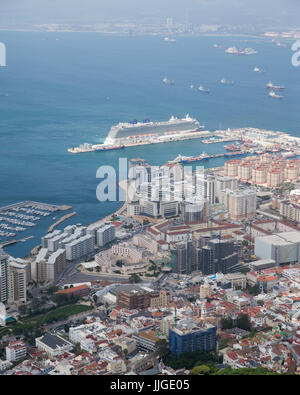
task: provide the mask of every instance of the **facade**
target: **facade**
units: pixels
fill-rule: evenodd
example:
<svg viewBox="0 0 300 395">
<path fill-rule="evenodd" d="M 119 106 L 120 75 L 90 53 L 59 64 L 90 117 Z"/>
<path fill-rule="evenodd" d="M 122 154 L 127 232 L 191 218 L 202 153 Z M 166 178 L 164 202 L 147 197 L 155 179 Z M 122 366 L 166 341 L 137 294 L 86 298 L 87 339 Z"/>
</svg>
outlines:
<svg viewBox="0 0 300 395">
<path fill-rule="evenodd" d="M 143 351 L 152 352 L 156 350 L 156 344 L 160 339 L 156 334 L 156 332 L 152 330 L 146 330 L 148 331 L 143 331 L 136 335 L 133 335 L 133 339 L 134 339 L 138 348 Z"/>
<path fill-rule="evenodd" d="M 94 251 L 95 240 L 93 235 L 86 235 L 70 243 L 65 245 L 66 253 L 66 259 L 69 261 L 77 260 L 82 258 L 90 254 Z"/>
<path fill-rule="evenodd" d="M 77 296 L 84 297 L 88 296 L 90 291 L 88 285 L 84 284 L 74 287 L 72 287 L 62 290 L 58 291 L 57 294 L 63 294 L 68 296 L 68 298 L 72 298 L 73 296 Z"/>
<path fill-rule="evenodd" d="M 41 248 L 37 256 L 35 261 L 31 265 L 31 278 L 39 282 L 48 282 L 48 281 L 52 282 L 56 280 L 59 273 L 65 268 L 66 264 L 66 253 L 65 249 L 59 248 L 55 252 L 51 253 L 47 248 Z"/>
<path fill-rule="evenodd" d="M 189 198 L 191 199 L 187 199 L 180 204 L 181 218 L 185 224 L 193 223 L 197 223 L 201 221 L 206 220 L 208 217 L 208 202 L 206 199 L 198 198 Z"/>
<path fill-rule="evenodd" d="M 36 345 L 36 347 L 40 350 L 44 351 L 51 357 L 56 357 L 61 354 L 67 351 L 69 351 L 73 349 L 73 344 L 61 337 L 50 333 L 45 333 L 44 335 L 40 337 L 35 339 Z"/>
<path fill-rule="evenodd" d="M 266 236 L 262 237 L 255 237 L 255 255 L 262 259 L 271 259 L 278 265 L 286 264 L 295 263 L 300 261 L 300 233 L 295 231 L 296 232 L 284 232 Z"/>
<path fill-rule="evenodd" d="M 27 349 L 26 345 L 23 341 L 19 340 L 19 341 L 12 342 L 8 344 L 5 349 L 6 353 L 6 359 L 10 362 L 14 362 L 26 357 L 27 353 Z"/>
<path fill-rule="evenodd" d="M 211 296 L 211 292 L 210 285 L 207 283 L 200 286 L 200 299 L 205 299 L 210 297 Z"/>
<path fill-rule="evenodd" d="M 49 256 L 46 266 L 46 271 L 47 281 L 51 281 L 51 282 L 56 280 L 59 273 L 65 268 L 66 264 L 66 251 L 63 249 L 58 249 L 58 250 Z"/>
<path fill-rule="evenodd" d="M 8 269 L 8 304 L 19 303 L 27 303 L 27 265 L 23 265 L 16 262 L 9 262 Z"/>
<path fill-rule="evenodd" d="M 191 320 L 182 320 L 177 323 L 176 326 L 170 329 L 169 336 L 169 346 L 171 352 L 177 355 L 181 355 L 182 353 L 191 352 L 201 351 L 208 352 L 216 350 L 216 336 L 217 328 L 210 324 L 203 324 L 203 326 L 200 326 Z"/>
<path fill-rule="evenodd" d="M 200 174 L 196 174 L 196 192 L 197 196 L 201 196 L 203 199 L 207 200 L 209 204 L 215 204 L 216 202 L 216 180 L 214 176 L 205 174 L 201 172 Z"/>
<path fill-rule="evenodd" d="M 6 304 L 8 300 L 8 257 L 0 248 L 0 302 Z"/>
<path fill-rule="evenodd" d="M 155 309 L 167 307 L 171 301 L 171 296 L 170 292 L 162 290 L 158 291 L 160 292 L 155 292 L 150 295 L 150 306 L 148 306 L 152 309 Z"/>
<path fill-rule="evenodd" d="M 143 256 L 141 251 L 127 243 L 120 243 L 112 246 L 111 250 L 111 254 L 118 257 L 123 258 L 124 258 L 132 263 L 138 263 L 142 261 Z"/>
<path fill-rule="evenodd" d="M 241 190 L 237 191 L 226 190 L 221 193 L 220 197 L 221 201 L 225 208 L 228 212 L 230 218 L 234 220 L 240 220 L 246 218 L 251 218 L 255 216 L 256 210 L 256 191 L 252 189 L 245 190 Z"/>
<path fill-rule="evenodd" d="M 98 247 L 99 246 L 102 247 L 109 243 L 115 239 L 115 229 L 114 225 L 110 224 L 105 224 L 99 228 L 96 233 L 97 234 L 97 238 L 96 238 Z"/>
<path fill-rule="evenodd" d="M 124 290 L 122 291 L 117 293 L 117 298 L 116 303 L 117 307 L 121 308 L 125 308 L 131 310 L 144 310 L 150 307 L 150 293 L 142 290 L 130 290 L 128 291 Z"/>
<path fill-rule="evenodd" d="M 295 203 L 293 203 L 288 200 L 285 200 L 280 202 L 280 215 L 290 221 L 295 222 L 299 224 L 300 222 L 300 205 Z"/>
<path fill-rule="evenodd" d="M 146 235 L 138 234 L 133 237 L 133 244 L 138 247 L 146 248 L 147 250 L 153 254 L 156 254 L 158 250 L 158 242 L 152 239 L 148 236 Z"/>
</svg>

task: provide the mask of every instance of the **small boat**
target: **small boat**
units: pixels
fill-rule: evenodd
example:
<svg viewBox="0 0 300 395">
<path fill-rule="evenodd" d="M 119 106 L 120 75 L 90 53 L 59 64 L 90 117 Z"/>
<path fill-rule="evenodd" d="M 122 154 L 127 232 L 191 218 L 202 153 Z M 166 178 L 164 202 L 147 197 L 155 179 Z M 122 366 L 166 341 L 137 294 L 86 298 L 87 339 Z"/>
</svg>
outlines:
<svg viewBox="0 0 300 395">
<path fill-rule="evenodd" d="M 276 99 L 283 99 L 284 96 L 278 95 L 273 91 L 272 91 L 268 93 L 269 97 Z"/>
<path fill-rule="evenodd" d="M 174 85 L 174 81 L 169 80 L 167 77 L 164 77 L 162 81 L 163 81 L 164 84 L 169 85 Z"/>
<path fill-rule="evenodd" d="M 221 84 L 226 85 L 232 85 L 230 86 L 234 85 L 234 82 L 226 79 L 224 78 L 222 78 L 220 82 Z"/>
<path fill-rule="evenodd" d="M 198 88 L 199 91 L 205 93 L 210 93 L 210 90 L 205 88 L 204 88 L 201 84 Z"/>
</svg>

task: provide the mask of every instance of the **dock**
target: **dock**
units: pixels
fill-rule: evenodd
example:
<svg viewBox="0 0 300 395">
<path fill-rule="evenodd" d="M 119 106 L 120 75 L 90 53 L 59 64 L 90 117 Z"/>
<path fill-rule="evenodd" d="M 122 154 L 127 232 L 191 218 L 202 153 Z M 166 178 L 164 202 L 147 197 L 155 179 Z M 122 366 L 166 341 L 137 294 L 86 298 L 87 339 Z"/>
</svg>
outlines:
<svg viewBox="0 0 300 395">
<path fill-rule="evenodd" d="M 48 228 L 48 233 L 52 232 L 53 230 L 53 229 L 66 220 L 77 214 L 76 212 L 72 212 L 72 213 L 67 214 L 62 217 Z"/>
</svg>

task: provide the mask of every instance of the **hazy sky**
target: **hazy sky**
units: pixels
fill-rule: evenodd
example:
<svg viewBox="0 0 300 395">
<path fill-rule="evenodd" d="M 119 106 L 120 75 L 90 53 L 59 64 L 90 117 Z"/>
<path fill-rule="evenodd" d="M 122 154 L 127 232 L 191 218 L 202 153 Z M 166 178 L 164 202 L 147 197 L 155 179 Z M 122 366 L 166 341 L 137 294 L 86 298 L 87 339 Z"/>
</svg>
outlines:
<svg viewBox="0 0 300 395">
<path fill-rule="evenodd" d="M 56 23 L 69 23 L 86 24 L 109 21 L 126 21 L 137 22 L 141 19 L 145 22 L 154 22 L 163 21 L 168 17 L 173 17 L 175 22 L 186 22 L 187 16 L 190 22 L 202 24 L 218 24 L 222 23 L 241 24 L 249 23 L 254 24 L 265 24 L 276 26 L 283 25 L 300 26 L 299 18 L 300 14 L 300 0 L 0 0 L 0 24 L 5 25 Z"/>
</svg>

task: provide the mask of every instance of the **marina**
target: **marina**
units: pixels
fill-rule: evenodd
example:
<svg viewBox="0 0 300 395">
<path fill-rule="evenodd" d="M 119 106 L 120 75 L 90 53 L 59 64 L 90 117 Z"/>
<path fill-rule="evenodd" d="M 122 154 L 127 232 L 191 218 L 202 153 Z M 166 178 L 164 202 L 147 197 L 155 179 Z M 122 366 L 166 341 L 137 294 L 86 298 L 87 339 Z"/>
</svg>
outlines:
<svg viewBox="0 0 300 395">
<path fill-rule="evenodd" d="M 0 208 L 0 241 L 2 241 L 1 245 L 4 246 L 16 243 L 17 241 L 11 239 L 19 233 L 25 232 L 29 229 L 35 227 L 42 218 L 50 216 L 52 213 L 63 210 L 66 208 L 53 205 L 30 201 L 24 201 L 19 203 L 14 204 Z M 28 236 L 18 241 L 25 241 L 34 236 Z"/>
</svg>

